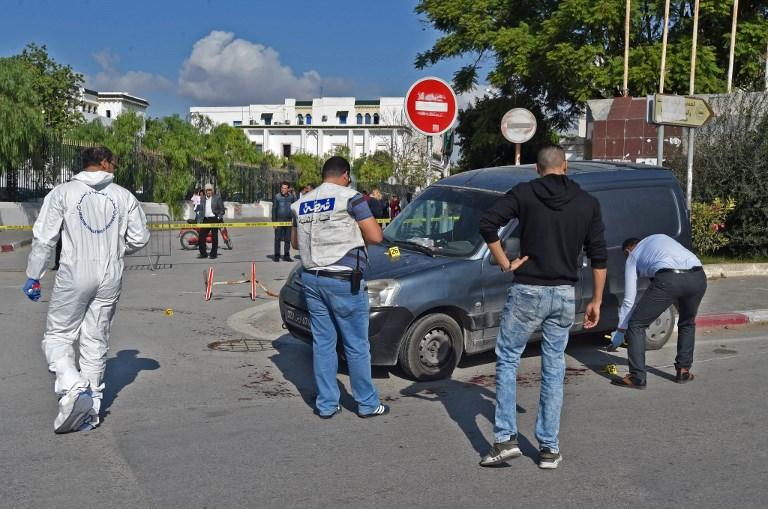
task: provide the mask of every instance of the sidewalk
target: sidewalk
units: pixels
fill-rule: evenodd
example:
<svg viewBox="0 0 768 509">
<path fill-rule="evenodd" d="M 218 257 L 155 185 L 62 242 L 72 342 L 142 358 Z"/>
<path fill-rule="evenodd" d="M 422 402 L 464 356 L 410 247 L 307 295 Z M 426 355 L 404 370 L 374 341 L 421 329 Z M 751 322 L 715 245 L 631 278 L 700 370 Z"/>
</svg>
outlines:
<svg viewBox="0 0 768 509">
<path fill-rule="evenodd" d="M 0 231 L 0 252 L 11 252 L 17 250 L 22 247 L 31 244 L 32 240 L 32 235 L 31 231 Z"/>
</svg>

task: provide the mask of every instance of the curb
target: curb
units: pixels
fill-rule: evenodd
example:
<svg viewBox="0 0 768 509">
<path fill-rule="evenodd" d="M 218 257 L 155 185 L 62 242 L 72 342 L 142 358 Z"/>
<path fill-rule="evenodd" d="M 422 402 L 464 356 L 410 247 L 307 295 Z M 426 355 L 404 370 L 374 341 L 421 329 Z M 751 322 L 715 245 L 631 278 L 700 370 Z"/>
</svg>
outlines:
<svg viewBox="0 0 768 509">
<path fill-rule="evenodd" d="M 704 264 L 704 270 L 708 279 L 712 279 L 745 276 L 764 276 L 768 275 L 768 263 L 746 263 L 742 264 Z"/>
<path fill-rule="evenodd" d="M 700 327 L 714 327 L 730 325 L 741 325 L 753 323 L 764 323 L 768 322 L 768 309 L 763 309 L 759 310 L 753 310 L 738 312 L 715 314 L 711 314 L 699 315 L 696 319 L 696 325 Z"/>
<path fill-rule="evenodd" d="M 27 238 L 29 239 L 25 239 L 4 244 L 0 245 L 0 252 L 11 252 L 21 247 L 28 245 L 32 243 L 32 238 Z"/>
</svg>

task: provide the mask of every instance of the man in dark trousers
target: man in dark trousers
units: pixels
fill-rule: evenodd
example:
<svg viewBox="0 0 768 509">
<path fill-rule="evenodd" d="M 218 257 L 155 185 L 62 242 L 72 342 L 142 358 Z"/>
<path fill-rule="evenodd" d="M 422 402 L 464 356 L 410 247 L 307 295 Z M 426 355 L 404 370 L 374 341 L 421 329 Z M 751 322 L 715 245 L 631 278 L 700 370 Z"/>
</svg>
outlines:
<svg viewBox="0 0 768 509">
<path fill-rule="evenodd" d="M 219 223 L 222 221 L 225 211 L 222 199 L 220 195 L 214 193 L 214 186 L 209 183 L 204 186 L 205 194 L 201 199 L 200 206 L 200 214 L 202 223 Z M 199 253 L 198 258 L 206 258 L 217 259 L 219 228 L 201 228 L 198 240 Z M 212 238 L 212 242 L 210 255 L 207 254 L 207 240 L 208 233 L 213 229 Z"/>
<path fill-rule="evenodd" d="M 645 330 L 672 304 L 677 303 L 679 312 L 677 356 L 675 361 L 676 375 L 675 382 L 686 383 L 694 379 L 690 369 L 692 365 L 695 337 L 695 318 L 707 287 L 706 277 L 700 260 L 691 252 L 669 236 L 657 233 L 643 239 L 631 238 L 624 241 L 622 247 L 627 260 L 625 266 L 625 294 L 619 316 L 619 326 L 612 338 L 612 347 L 622 344 L 626 332 L 628 347 L 629 375 L 611 380 L 614 385 L 642 390 L 646 387 L 645 344 Z M 635 307 L 637 277 L 651 278 L 651 284 Z"/>
<path fill-rule="evenodd" d="M 290 184 L 287 182 L 282 182 L 280 188 L 280 192 L 275 195 L 272 205 L 272 222 L 292 222 L 291 205 L 296 201 L 296 197 L 290 193 Z M 280 252 L 281 242 L 284 246 L 284 250 L 283 261 L 292 261 L 290 254 L 291 226 L 278 226 L 274 228 L 274 262 L 280 262 Z"/>
<path fill-rule="evenodd" d="M 541 345 L 541 390 L 535 433 L 540 446 L 539 467 L 549 469 L 557 468 L 562 459 L 558 439 L 565 370 L 564 353 L 575 317 L 575 297 L 574 286 L 578 280 L 579 256 L 583 247 L 591 261 L 594 280 L 593 297 L 586 309 L 582 327 L 591 328 L 598 324 L 606 274 L 607 252 L 599 202 L 566 176 L 567 164 L 563 148 L 549 145 L 538 152 L 536 168 L 540 178 L 517 185 L 484 214 L 480 222 L 480 232 L 502 271 L 515 271 L 515 280 L 509 291 L 501 320 L 496 346 L 496 407 L 493 445 L 488 455 L 479 463 L 483 466 L 494 466 L 521 455 L 517 440 L 516 405 L 516 373 L 521 355 L 533 333 L 541 327 L 543 334 Z M 497 231 L 515 217 L 520 223 L 520 257 L 510 261 L 500 243 Z"/>
</svg>

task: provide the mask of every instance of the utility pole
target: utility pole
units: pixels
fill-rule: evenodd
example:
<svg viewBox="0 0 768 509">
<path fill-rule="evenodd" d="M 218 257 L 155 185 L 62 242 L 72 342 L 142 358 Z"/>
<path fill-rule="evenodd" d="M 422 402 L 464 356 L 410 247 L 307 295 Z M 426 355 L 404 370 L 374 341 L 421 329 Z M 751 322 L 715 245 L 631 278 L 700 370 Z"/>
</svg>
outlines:
<svg viewBox="0 0 768 509">
<path fill-rule="evenodd" d="M 736 37 L 738 10 L 738 4 L 739 0 L 734 0 L 732 20 L 732 26 L 730 44 L 730 48 L 729 63 L 727 81 L 727 93 L 730 94 L 732 90 L 732 80 L 734 64 L 734 56 Z"/>
<path fill-rule="evenodd" d="M 623 97 L 628 97 L 628 72 L 629 66 L 628 61 L 629 57 L 630 35 L 631 2 L 631 0 L 626 0 L 625 19 L 625 37 L 624 60 L 624 69 L 622 93 Z"/>
<path fill-rule="evenodd" d="M 662 49 L 660 69 L 659 94 L 663 94 L 664 92 L 665 66 L 666 62 L 666 53 L 668 37 L 669 16 L 670 4 L 670 0 L 665 0 L 664 21 L 662 43 Z M 664 141 L 664 125 L 659 125 L 657 128 L 657 166 L 663 166 Z"/>
</svg>

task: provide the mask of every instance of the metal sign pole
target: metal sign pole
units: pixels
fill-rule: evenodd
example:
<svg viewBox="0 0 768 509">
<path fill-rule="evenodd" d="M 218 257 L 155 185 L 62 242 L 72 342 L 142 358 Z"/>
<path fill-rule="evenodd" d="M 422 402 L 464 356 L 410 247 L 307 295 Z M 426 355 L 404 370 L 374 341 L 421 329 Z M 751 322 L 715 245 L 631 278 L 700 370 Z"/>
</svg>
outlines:
<svg viewBox="0 0 768 509">
<path fill-rule="evenodd" d="M 518 166 L 521 164 L 521 144 L 519 143 L 515 143 L 515 165 Z"/>
<path fill-rule="evenodd" d="M 738 0 L 734 0 L 732 19 L 732 26 L 729 53 L 729 62 L 727 80 L 727 93 L 731 94 L 732 88 L 732 80 L 734 64 L 734 59 L 736 36 L 738 12 Z"/>
<path fill-rule="evenodd" d="M 690 213 L 692 202 L 693 172 L 693 167 L 695 128 L 688 128 L 688 135 L 687 173 L 686 200 L 688 210 Z M 692 39 L 691 70 L 689 88 L 690 95 L 694 95 L 695 85 L 695 72 L 697 44 L 699 6 L 699 0 L 696 0 L 694 7 L 693 32 Z"/>
<path fill-rule="evenodd" d="M 432 181 L 432 176 L 431 163 L 433 142 L 433 138 L 431 135 L 427 137 L 427 147 L 426 170 L 427 171 L 426 178 L 426 182 L 427 186 L 431 185 Z"/>
</svg>

